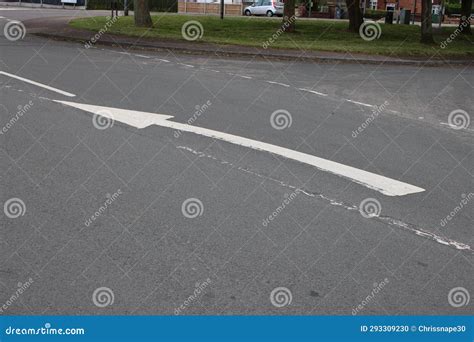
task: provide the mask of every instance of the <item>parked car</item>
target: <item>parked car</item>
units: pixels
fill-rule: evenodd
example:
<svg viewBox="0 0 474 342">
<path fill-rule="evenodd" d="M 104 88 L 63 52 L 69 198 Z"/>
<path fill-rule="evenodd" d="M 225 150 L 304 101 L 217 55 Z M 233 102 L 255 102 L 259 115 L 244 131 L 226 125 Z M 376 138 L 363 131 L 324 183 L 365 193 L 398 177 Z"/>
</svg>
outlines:
<svg viewBox="0 0 474 342">
<path fill-rule="evenodd" d="M 269 17 L 276 16 L 283 16 L 284 3 L 273 0 L 257 0 L 253 5 L 245 7 L 244 11 L 244 15 L 248 16 L 255 15 L 264 15 Z"/>
</svg>

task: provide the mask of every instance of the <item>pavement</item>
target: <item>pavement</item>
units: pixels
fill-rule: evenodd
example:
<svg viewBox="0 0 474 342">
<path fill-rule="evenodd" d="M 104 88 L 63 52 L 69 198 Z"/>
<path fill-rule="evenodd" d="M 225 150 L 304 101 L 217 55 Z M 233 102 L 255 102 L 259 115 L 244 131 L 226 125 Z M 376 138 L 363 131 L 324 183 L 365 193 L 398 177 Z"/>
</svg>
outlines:
<svg viewBox="0 0 474 342">
<path fill-rule="evenodd" d="M 254 314 L 286 315 L 472 315 L 474 244 L 473 238 L 474 168 L 474 141 L 472 120 L 474 73 L 472 66 L 439 66 L 349 63 L 212 56 L 167 50 L 139 51 L 118 46 L 85 45 L 27 34 L 19 41 L 0 37 L 0 163 L 2 174 L 0 189 L 0 305 L 2 315 L 152 315 Z M 36 20 L 40 17 L 64 17 L 57 12 L 0 10 L 0 33 L 9 20 Z M 396 184 L 397 195 L 370 185 L 383 177 L 380 187 Z M 370 172 L 374 179 L 356 180 Z"/>
</svg>

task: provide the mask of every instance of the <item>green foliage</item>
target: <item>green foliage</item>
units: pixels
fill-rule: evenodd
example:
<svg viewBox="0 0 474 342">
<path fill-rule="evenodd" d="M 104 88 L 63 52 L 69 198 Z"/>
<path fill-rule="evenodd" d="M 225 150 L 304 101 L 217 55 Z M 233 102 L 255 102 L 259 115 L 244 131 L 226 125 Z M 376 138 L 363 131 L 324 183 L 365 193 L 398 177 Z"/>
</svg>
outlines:
<svg viewBox="0 0 474 342">
<path fill-rule="evenodd" d="M 149 0 L 150 9 L 151 11 L 166 12 L 177 12 L 177 0 Z M 111 0 L 88 0 L 87 9 L 94 10 L 106 10 L 111 9 Z M 123 10 L 124 6 L 124 0 L 118 0 L 119 6 L 119 10 Z M 133 10 L 133 6 L 134 0 L 128 0 L 128 6 L 129 10 Z"/>
<path fill-rule="evenodd" d="M 446 14 L 451 15 L 455 15 L 455 14 L 459 15 L 461 11 L 461 5 L 458 1 L 457 3 L 447 3 L 446 6 Z M 474 13 L 474 2 L 472 7 L 473 11 L 470 13 Z"/>
<path fill-rule="evenodd" d="M 460 14 L 461 5 L 459 4 L 446 4 L 446 14 L 451 15 L 456 14 Z"/>
<path fill-rule="evenodd" d="M 365 13 L 364 18 L 372 19 L 374 20 L 378 20 L 385 17 L 386 13 L 386 11 L 381 10 L 377 10 L 367 9 Z"/>
</svg>

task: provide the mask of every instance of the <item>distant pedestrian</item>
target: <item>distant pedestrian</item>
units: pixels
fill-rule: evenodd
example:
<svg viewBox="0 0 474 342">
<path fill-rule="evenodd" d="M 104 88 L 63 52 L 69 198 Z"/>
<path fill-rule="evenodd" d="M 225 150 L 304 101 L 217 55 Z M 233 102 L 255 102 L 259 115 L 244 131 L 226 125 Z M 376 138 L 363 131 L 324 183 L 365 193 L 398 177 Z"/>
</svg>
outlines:
<svg viewBox="0 0 474 342">
<path fill-rule="evenodd" d="M 111 3 L 111 16 L 113 19 L 114 15 L 114 9 L 115 11 L 115 16 L 118 17 L 118 9 L 119 5 L 117 0 L 112 0 Z"/>
</svg>

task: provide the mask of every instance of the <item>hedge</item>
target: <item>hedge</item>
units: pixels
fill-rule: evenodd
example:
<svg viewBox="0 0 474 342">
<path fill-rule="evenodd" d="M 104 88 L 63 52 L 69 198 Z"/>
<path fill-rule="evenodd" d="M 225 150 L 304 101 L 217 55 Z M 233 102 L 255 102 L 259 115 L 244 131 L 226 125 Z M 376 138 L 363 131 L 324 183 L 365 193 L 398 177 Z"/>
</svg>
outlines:
<svg viewBox="0 0 474 342">
<path fill-rule="evenodd" d="M 364 18 L 376 20 L 378 20 L 385 17 L 386 15 L 386 11 L 380 10 L 378 10 L 366 9 L 364 16 Z"/>
<path fill-rule="evenodd" d="M 177 6 L 178 0 L 149 0 L 150 11 L 167 12 L 177 12 Z M 106 9 L 111 9 L 111 0 L 88 0 L 87 9 L 95 10 Z M 133 6 L 134 0 L 128 0 L 128 6 L 129 10 L 133 11 Z M 124 6 L 124 0 L 118 0 L 120 10 L 123 10 Z"/>
<path fill-rule="evenodd" d="M 446 5 L 446 14 L 451 15 L 455 14 L 460 15 L 461 8 L 461 4 L 455 4 L 449 3 L 447 4 Z M 474 3 L 472 9 L 474 10 Z"/>
</svg>

